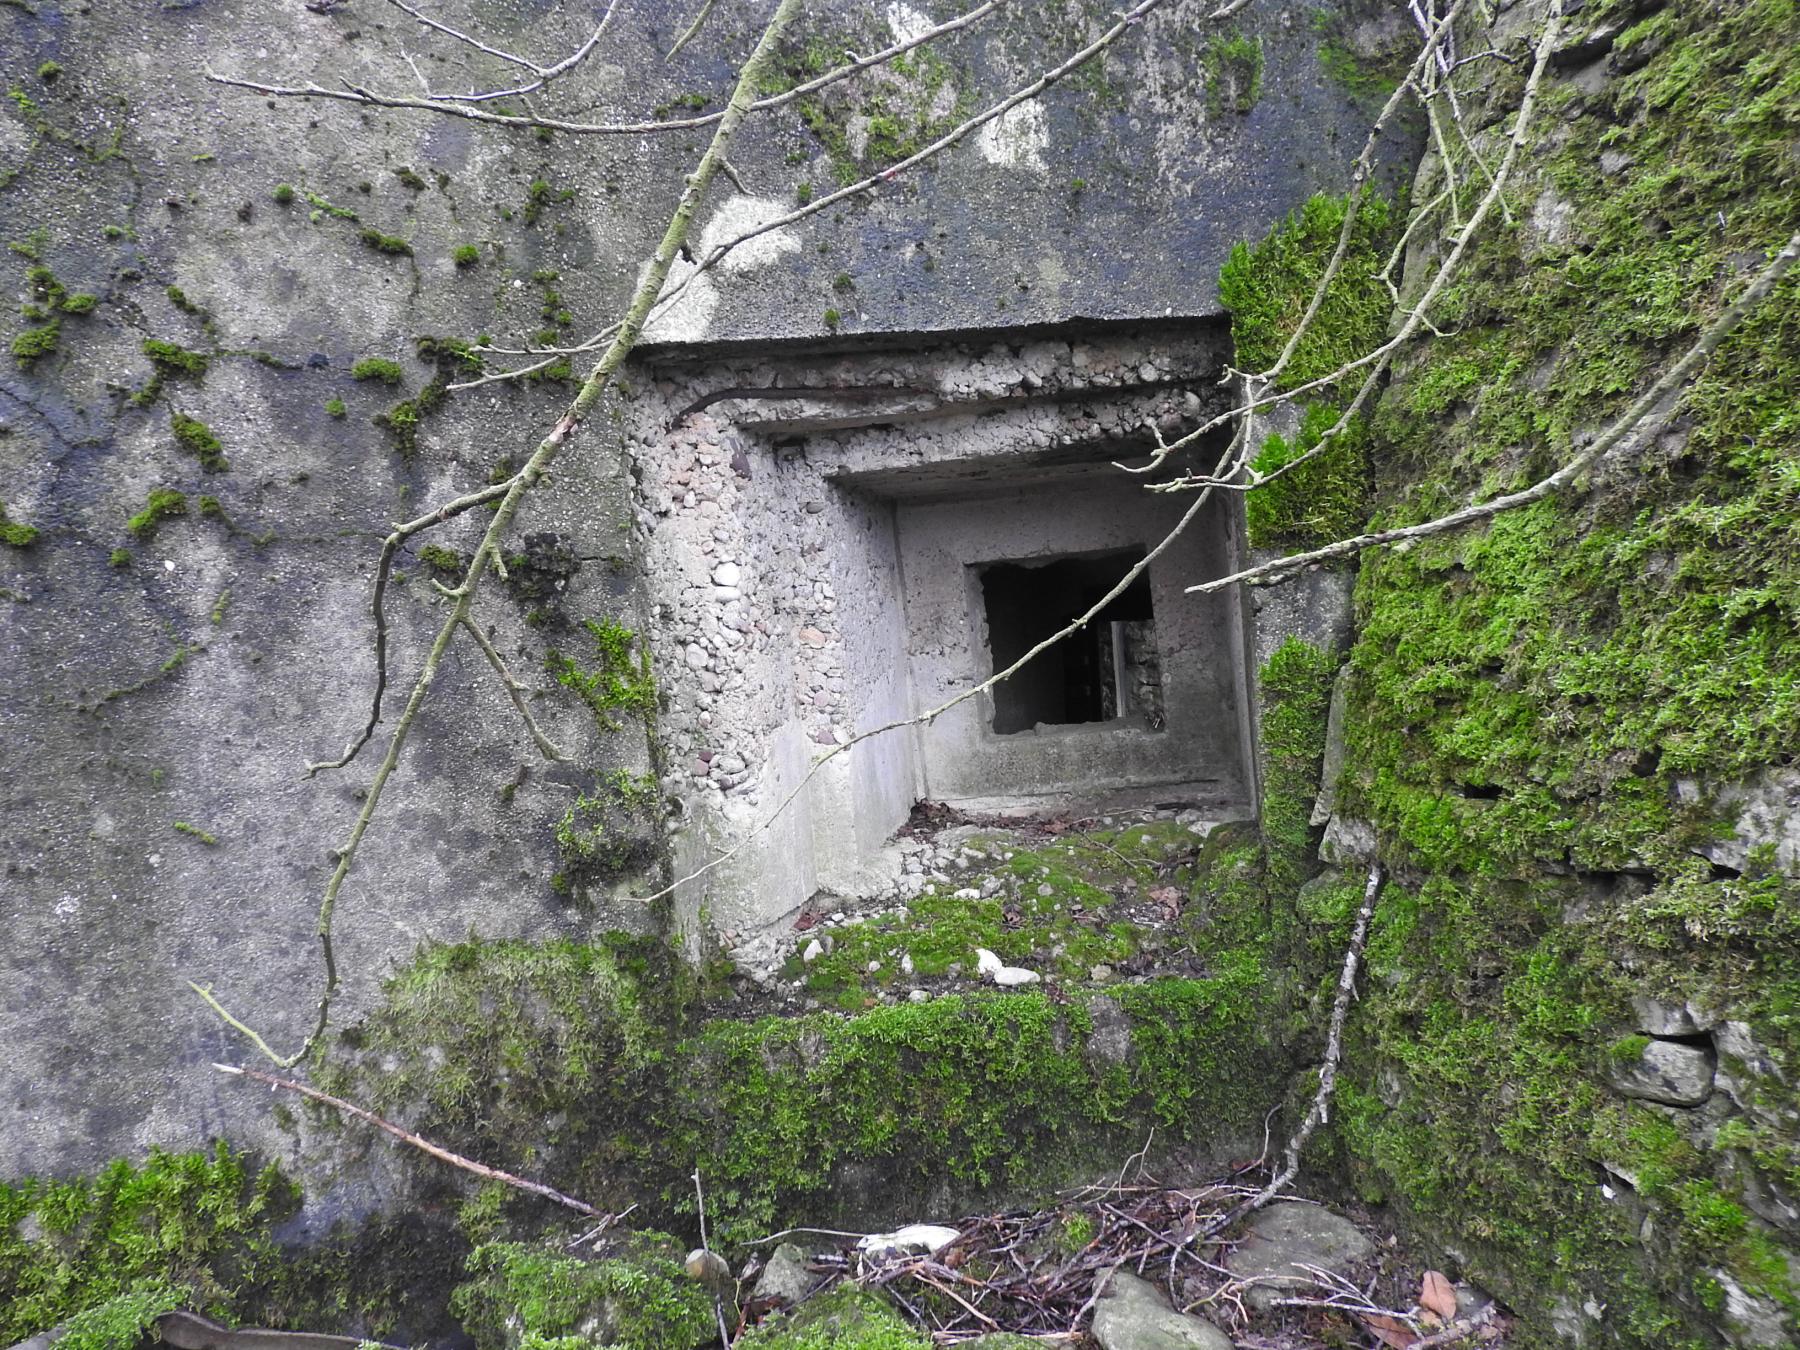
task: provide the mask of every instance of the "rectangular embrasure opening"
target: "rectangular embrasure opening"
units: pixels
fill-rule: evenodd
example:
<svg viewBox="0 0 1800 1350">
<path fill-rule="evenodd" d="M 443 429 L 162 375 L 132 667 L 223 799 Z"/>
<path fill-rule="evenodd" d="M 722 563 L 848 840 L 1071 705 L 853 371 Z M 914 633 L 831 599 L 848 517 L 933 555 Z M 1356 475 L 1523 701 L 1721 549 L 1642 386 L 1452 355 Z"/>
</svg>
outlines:
<svg viewBox="0 0 1800 1350">
<path fill-rule="evenodd" d="M 1081 630 L 1048 648 L 993 691 L 992 731 L 1009 736 L 1044 726 L 1129 722 L 1157 731 L 1163 724 L 1161 674 L 1148 575 L 1140 574 Z M 1146 555 L 1142 547 L 1100 553 L 984 564 L 977 567 L 993 673 L 1001 671 L 1101 602 Z"/>
</svg>

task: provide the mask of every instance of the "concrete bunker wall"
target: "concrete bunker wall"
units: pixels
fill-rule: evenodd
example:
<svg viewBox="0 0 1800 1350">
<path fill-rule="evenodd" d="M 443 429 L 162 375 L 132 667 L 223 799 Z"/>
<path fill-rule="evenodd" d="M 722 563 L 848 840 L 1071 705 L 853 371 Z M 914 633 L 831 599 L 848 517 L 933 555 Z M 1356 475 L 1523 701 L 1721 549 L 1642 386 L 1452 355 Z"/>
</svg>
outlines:
<svg viewBox="0 0 1800 1350">
<path fill-rule="evenodd" d="M 881 886 L 885 842 L 921 796 L 969 806 L 1184 800 L 1223 817 L 1251 810 L 1246 643 L 1238 601 L 1184 597 L 1183 585 L 1226 570 L 1243 545 L 1234 500 L 1214 501 L 1147 573 L 1160 668 L 1160 725 L 1135 715 L 996 733 L 992 697 L 969 699 L 922 728 L 900 727 L 846 749 L 805 781 L 820 752 L 936 707 L 994 672 L 980 581 L 983 567 L 1079 556 L 1148 554 L 1192 502 L 1185 494 L 1155 493 L 1111 464 L 1144 454 L 1154 426 L 1168 434 L 1194 425 L 1212 409 L 1226 343 L 1222 325 L 1186 323 L 954 342 L 901 350 L 652 350 L 640 363 L 649 390 L 627 434 L 640 473 L 636 517 L 650 591 L 653 646 L 662 664 L 665 791 L 681 805 L 674 833 L 677 876 L 735 847 L 733 855 L 677 897 L 685 923 L 735 929 L 780 917 L 817 893 Z"/>
</svg>

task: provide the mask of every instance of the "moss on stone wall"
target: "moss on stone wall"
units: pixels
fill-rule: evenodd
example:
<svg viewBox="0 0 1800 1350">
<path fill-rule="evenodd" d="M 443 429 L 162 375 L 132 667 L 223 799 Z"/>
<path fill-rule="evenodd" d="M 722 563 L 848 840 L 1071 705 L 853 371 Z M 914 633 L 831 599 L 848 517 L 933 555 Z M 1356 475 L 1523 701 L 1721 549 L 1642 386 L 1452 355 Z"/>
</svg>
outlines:
<svg viewBox="0 0 1800 1350">
<path fill-rule="evenodd" d="M 1578 1333 L 1611 1344 L 1671 1347 L 1746 1336 L 1751 1313 L 1793 1326 L 1800 1290 L 1786 1264 L 1800 1246 L 1784 1213 L 1800 1177 L 1790 1082 L 1800 1059 L 1800 890 L 1766 861 L 1736 875 L 1693 854 L 1721 831 L 1710 790 L 1800 754 L 1800 422 L 1794 417 L 1800 287 L 1791 279 L 1717 353 L 1664 433 L 1601 464 L 1586 492 L 1364 560 L 1342 809 L 1373 821 L 1399 880 L 1382 901 L 1340 1114 L 1342 1138 L 1366 1192 L 1396 1199 L 1522 1308 L 1528 1345 Z M 1718 7 L 1673 3 L 1624 31 L 1606 64 L 1551 88 L 1546 120 L 1510 203 L 1517 226 L 1489 232 L 1433 320 L 1447 333 L 1402 363 L 1374 421 L 1373 458 L 1382 473 L 1381 524 L 1400 524 L 1535 480 L 1570 455 L 1687 343 L 1794 226 L 1800 81 L 1788 56 L 1800 42 L 1800 13 L 1790 0 L 1741 0 Z M 1615 1044 L 1642 1031 L 1633 998 L 1707 1008 L 1724 1073 L 1705 1106 L 1687 1109 L 1623 1097 L 1609 1085 Z"/>
<path fill-rule="evenodd" d="M 17 1341 L 78 1316 L 83 1320 L 62 1343 L 92 1349 L 130 1347 L 147 1318 L 179 1304 L 212 1313 L 229 1313 L 244 1290 L 269 1281 L 282 1263 L 269 1234 L 297 1205 L 298 1193 L 273 1165 L 258 1170 L 220 1144 L 214 1152 L 177 1155 L 154 1150 L 141 1165 L 119 1160 L 96 1176 L 65 1181 L 0 1181 L 0 1340 Z"/>
<path fill-rule="evenodd" d="M 1220 300 L 1230 313 L 1237 366 L 1256 373 L 1273 368 L 1306 310 L 1337 246 L 1349 200 L 1317 194 L 1258 245 L 1235 245 L 1220 275 Z M 1303 548 L 1339 539 L 1359 528 L 1367 518 L 1368 500 L 1364 428 L 1355 419 L 1314 456 L 1248 496 L 1246 508 L 1251 541 L 1255 547 Z M 1387 202 L 1371 192 L 1360 205 L 1345 258 L 1312 323 L 1272 387 L 1281 392 L 1331 374 L 1380 343 L 1391 301 L 1378 275 L 1392 230 L 1392 210 Z M 1309 395 L 1294 435 L 1267 436 L 1251 464 L 1258 475 L 1272 476 L 1315 447 L 1340 417 L 1345 400 L 1338 386 L 1327 385 Z"/>
<path fill-rule="evenodd" d="M 666 944 L 618 937 L 601 944 L 474 942 L 430 949 L 390 985 L 385 1008 L 343 1036 L 320 1081 L 384 1112 L 403 1113 L 430 1137 L 503 1166 L 527 1169 L 599 1205 L 640 1201 L 651 1216 L 691 1212 L 691 1170 L 701 1167 L 717 1231 L 741 1238 L 785 1218 L 819 1219 L 846 1208 L 866 1213 L 947 1184 L 968 1196 L 994 1187 L 1036 1191 L 1157 1126 L 1159 1137 L 1203 1143 L 1253 1136 L 1281 1084 L 1257 1017 L 1262 970 L 1255 960 L 1219 955 L 1211 978 L 1158 980 L 1098 995 L 986 994 L 878 1008 L 859 1015 L 695 1022 L 692 972 Z"/>
<path fill-rule="evenodd" d="M 1292 891 L 1315 870 L 1316 834 L 1309 821 L 1318 791 L 1332 681 L 1337 667 L 1334 656 L 1292 636 L 1276 650 L 1257 676 L 1262 698 L 1260 733 L 1263 785 L 1259 819 L 1268 876 L 1276 887 Z"/>
<path fill-rule="evenodd" d="M 808 1301 L 792 1313 L 765 1321 L 736 1343 L 746 1350 L 924 1350 L 933 1343 L 899 1316 L 878 1293 L 847 1284 Z"/>
</svg>

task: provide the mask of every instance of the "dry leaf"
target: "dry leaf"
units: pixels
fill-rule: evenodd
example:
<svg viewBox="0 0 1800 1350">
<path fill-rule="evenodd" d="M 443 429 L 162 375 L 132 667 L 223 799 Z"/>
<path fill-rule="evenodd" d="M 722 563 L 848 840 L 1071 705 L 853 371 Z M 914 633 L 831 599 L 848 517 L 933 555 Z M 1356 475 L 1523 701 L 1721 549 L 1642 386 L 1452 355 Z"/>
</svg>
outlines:
<svg viewBox="0 0 1800 1350">
<path fill-rule="evenodd" d="M 1453 1287 L 1445 1275 L 1435 1270 L 1428 1270 L 1423 1275 L 1421 1292 L 1418 1301 L 1421 1307 L 1437 1316 L 1443 1322 L 1447 1324 L 1455 1319 L 1457 1311 L 1457 1301 Z"/>
<path fill-rule="evenodd" d="M 1405 1350 L 1422 1338 L 1399 1319 L 1380 1314 L 1358 1313 L 1358 1317 L 1365 1325 L 1383 1344 L 1398 1350 Z"/>
</svg>

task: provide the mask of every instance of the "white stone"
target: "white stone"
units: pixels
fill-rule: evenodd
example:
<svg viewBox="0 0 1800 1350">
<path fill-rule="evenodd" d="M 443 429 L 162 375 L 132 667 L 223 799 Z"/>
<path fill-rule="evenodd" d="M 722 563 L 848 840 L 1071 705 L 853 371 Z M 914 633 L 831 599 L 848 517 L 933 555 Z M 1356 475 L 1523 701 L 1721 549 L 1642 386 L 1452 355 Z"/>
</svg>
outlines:
<svg viewBox="0 0 1800 1350">
<path fill-rule="evenodd" d="M 867 1235 L 858 1242 L 858 1250 L 872 1256 L 881 1256 L 889 1253 L 922 1252 L 934 1254 L 961 1236 L 959 1230 L 940 1225 L 912 1224 L 888 1233 Z"/>
<path fill-rule="evenodd" d="M 1042 977 L 1036 972 L 1019 967 L 1003 967 L 992 974 L 995 983 L 1003 987 L 1014 987 L 1038 982 Z"/>
<path fill-rule="evenodd" d="M 717 587 L 734 588 L 739 586 L 742 577 L 741 569 L 737 563 L 728 561 L 721 563 L 712 570 L 711 578 Z"/>
<path fill-rule="evenodd" d="M 815 938 L 809 942 L 802 955 L 803 963 L 811 964 L 824 954 L 824 948 L 821 942 Z"/>
<path fill-rule="evenodd" d="M 921 988 L 915 988 L 909 991 L 908 997 L 909 1001 L 915 1004 L 922 1004 L 929 1001 L 932 997 L 929 992 Z"/>
</svg>

